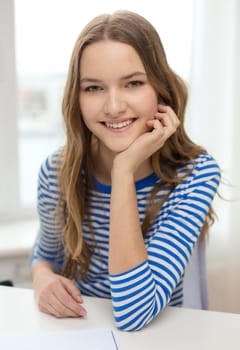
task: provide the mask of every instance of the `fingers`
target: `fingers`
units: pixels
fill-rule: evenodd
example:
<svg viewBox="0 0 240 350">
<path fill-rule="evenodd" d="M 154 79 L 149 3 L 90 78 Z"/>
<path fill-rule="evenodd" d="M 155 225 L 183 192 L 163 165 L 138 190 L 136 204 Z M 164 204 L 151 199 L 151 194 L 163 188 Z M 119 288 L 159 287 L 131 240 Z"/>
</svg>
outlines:
<svg viewBox="0 0 240 350">
<path fill-rule="evenodd" d="M 158 105 L 158 111 L 155 116 L 155 120 L 158 120 L 161 124 L 163 128 L 166 138 L 165 140 L 170 137 L 173 133 L 175 133 L 180 124 L 180 122 L 174 111 L 173 111 L 171 107 L 163 105 Z"/>
<path fill-rule="evenodd" d="M 146 121 L 148 122 L 146 123 L 149 128 L 153 132 L 158 131 L 158 133 L 163 134 L 164 134 L 164 128 L 162 123 L 156 118 L 156 119 Z"/>
<path fill-rule="evenodd" d="M 39 305 L 39 308 L 41 312 L 48 314 L 57 318 L 61 318 L 60 314 L 57 310 L 53 308 L 51 304 L 46 304 L 48 305 L 42 304 L 44 305 Z"/>
<path fill-rule="evenodd" d="M 166 141 L 171 135 L 175 133 L 177 129 L 180 124 L 180 122 L 174 111 L 173 111 L 171 107 L 163 105 L 159 105 L 158 108 L 158 112 L 155 114 L 154 119 L 150 120 L 146 123 L 150 130 L 151 128 L 151 133 L 147 133 L 151 139 L 152 145 L 154 149 L 158 149 L 164 145 Z"/>
<path fill-rule="evenodd" d="M 80 302 L 76 301 L 69 292 L 66 287 L 67 283 L 69 289 L 69 284 L 72 284 L 73 288 L 77 289 L 71 281 L 64 278 L 60 281 L 63 283 L 63 288 L 59 288 L 57 291 L 52 294 L 52 298 L 49 300 L 54 308 L 59 312 L 62 317 L 75 317 L 84 316 L 86 315 L 86 311 L 80 303 Z M 81 303 L 83 302 L 81 298 Z M 72 293 L 72 288 L 71 291 Z"/>
<path fill-rule="evenodd" d="M 66 278 L 62 277 L 62 282 L 64 282 L 64 285 L 68 293 L 73 297 L 75 301 L 79 303 L 83 303 L 83 300 L 81 294 L 79 290 L 75 285 L 73 282 Z"/>
<path fill-rule="evenodd" d="M 171 107 L 165 105 L 159 104 L 158 107 L 158 111 L 155 116 L 156 119 L 160 120 L 163 126 L 172 129 L 172 130 L 174 133 L 180 124 L 180 122 L 177 116 Z"/>
<path fill-rule="evenodd" d="M 82 317 L 86 315 L 86 311 L 81 304 L 83 301 L 80 293 L 74 283 L 66 278 L 59 276 L 51 280 L 44 288 L 41 292 L 38 299 L 38 304 L 40 311 L 50 314 L 58 318 L 73 317 Z"/>
</svg>

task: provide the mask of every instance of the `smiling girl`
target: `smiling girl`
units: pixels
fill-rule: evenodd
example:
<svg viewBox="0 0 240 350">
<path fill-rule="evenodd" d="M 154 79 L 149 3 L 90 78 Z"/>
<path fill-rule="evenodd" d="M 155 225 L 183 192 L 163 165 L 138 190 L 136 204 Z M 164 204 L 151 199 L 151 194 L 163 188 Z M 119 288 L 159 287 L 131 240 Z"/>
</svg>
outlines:
<svg viewBox="0 0 240 350">
<path fill-rule="evenodd" d="M 129 11 L 118 11 L 111 15 L 102 15 L 95 18 L 84 28 L 75 45 L 69 69 L 63 101 L 63 113 L 66 126 L 67 141 L 65 146 L 50 156 L 42 165 L 39 176 L 38 197 L 38 206 L 40 221 L 39 233 L 34 246 L 32 257 L 33 284 L 40 310 L 58 317 L 79 317 L 87 314 L 83 305 L 83 295 L 111 298 L 117 328 L 124 330 L 138 330 L 148 323 L 167 305 L 182 305 L 184 273 L 198 238 L 205 235 L 213 218 L 211 204 L 220 181 L 219 168 L 214 159 L 202 148 L 191 141 L 184 130 L 184 115 L 187 98 L 185 83 L 170 69 L 157 31 L 142 17 Z"/>
</svg>

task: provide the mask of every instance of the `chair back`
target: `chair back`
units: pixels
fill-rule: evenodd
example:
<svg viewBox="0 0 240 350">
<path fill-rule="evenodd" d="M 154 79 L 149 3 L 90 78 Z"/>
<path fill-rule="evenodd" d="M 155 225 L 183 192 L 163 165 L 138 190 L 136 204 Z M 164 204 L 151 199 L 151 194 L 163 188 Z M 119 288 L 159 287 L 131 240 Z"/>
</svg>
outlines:
<svg viewBox="0 0 240 350">
<path fill-rule="evenodd" d="M 199 239 L 194 249 L 185 273 L 183 292 L 184 292 L 184 299 L 183 306 L 185 307 L 197 309 L 208 309 L 208 293 L 207 278 L 206 255 L 206 241 L 203 239 Z"/>
</svg>

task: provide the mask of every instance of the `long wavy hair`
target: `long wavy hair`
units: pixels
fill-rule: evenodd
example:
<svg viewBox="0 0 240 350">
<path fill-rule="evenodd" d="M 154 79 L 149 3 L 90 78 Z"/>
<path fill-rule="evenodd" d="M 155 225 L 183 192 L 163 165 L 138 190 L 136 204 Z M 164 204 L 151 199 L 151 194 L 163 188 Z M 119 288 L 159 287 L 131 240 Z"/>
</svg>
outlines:
<svg viewBox="0 0 240 350">
<path fill-rule="evenodd" d="M 142 224 L 142 231 L 144 236 L 155 216 L 166 198 L 183 179 L 177 175 L 177 170 L 188 162 L 194 166 L 194 158 L 205 151 L 203 148 L 193 143 L 187 135 L 184 126 L 184 117 L 187 100 L 187 88 L 183 81 L 169 66 L 162 43 L 156 30 L 146 19 L 135 13 L 127 11 L 118 11 L 110 15 L 106 14 L 97 16 L 84 28 L 77 40 L 71 58 L 62 105 L 62 109 L 66 128 L 67 142 L 60 155 L 61 167 L 59 175 L 60 197 L 60 202 L 64 203 L 63 218 L 63 237 L 66 254 L 63 274 L 71 278 L 83 278 L 88 269 L 92 252 L 92 248 L 84 241 L 82 229 L 84 217 L 88 216 L 88 192 L 91 187 L 91 182 L 93 175 L 91 153 L 91 143 L 92 135 L 84 123 L 79 102 L 80 82 L 80 63 L 83 51 L 88 46 L 99 41 L 110 40 L 127 44 L 133 47 L 138 54 L 144 66 L 149 81 L 157 93 L 161 102 L 172 107 L 181 122 L 175 133 L 165 142 L 164 146 L 151 156 L 153 170 L 161 180 L 153 189 L 147 205 L 145 218 Z M 214 220 L 213 211 L 211 207 L 202 230 L 202 237 L 208 230 L 209 226 Z M 169 189 L 168 194 L 160 201 L 154 200 L 156 193 L 167 184 Z"/>
</svg>

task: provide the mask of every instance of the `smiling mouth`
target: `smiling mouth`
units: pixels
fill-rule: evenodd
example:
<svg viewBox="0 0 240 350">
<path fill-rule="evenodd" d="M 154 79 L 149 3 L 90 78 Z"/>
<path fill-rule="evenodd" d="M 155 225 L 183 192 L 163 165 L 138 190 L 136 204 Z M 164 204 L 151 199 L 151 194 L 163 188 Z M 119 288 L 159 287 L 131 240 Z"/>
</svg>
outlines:
<svg viewBox="0 0 240 350">
<path fill-rule="evenodd" d="M 121 129 L 130 125 L 136 120 L 134 119 L 128 119 L 130 120 L 126 120 L 122 122 L 116 123 L 104 122 L 104 124 L 107 128 L 116 129 Z"/>
</svg>

